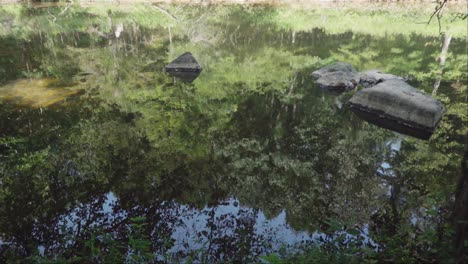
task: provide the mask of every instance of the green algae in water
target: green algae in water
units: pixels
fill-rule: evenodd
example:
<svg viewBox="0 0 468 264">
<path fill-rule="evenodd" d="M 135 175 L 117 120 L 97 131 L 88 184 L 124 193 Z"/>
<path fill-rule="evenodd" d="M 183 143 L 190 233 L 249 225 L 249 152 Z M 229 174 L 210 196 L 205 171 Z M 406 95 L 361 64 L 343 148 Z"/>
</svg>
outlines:
<svg viewBox="0 0 468 264">
<path fill-rule="evenodd" d="M 84 91 L 80 89 L 73 89 L 73 87 L 66 86 L 56 79 L 50 78 L 45 78 L 41 79 L 22 79 L 14 81 L 0 87 L 0 99 L 21 106 L 31 107 L 34 108 L 47 107 L 59 103 L 64 102 L 69 98 L 80 94 Z"/>
</svg>

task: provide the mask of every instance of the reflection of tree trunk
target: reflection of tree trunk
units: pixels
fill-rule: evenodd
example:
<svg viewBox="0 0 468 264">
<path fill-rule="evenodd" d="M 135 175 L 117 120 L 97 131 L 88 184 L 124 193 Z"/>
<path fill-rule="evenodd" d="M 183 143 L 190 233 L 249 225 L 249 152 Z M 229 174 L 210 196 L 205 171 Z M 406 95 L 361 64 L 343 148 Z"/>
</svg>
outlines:
<svg viewBox="0 0 468 264">
<path fill-rule="evenodd" d="M 451 40 L 452 37 L 449 33 L 445 34 L 444 43 L 441 51 L 440 60 L 439 73 L 434 84 L 434 88 L 432 94 L 432 95 L 436 95 L 438 89 L 440 85 L 442 79 L 444 68 L 444 67 L 446 60 L 447 53 Z"/>
<path fill-rule="evenodd" d="M 232 45 L 235 46 L 237 45 L 237 32 L 239 31 L 240 27 L 240 25 L 238 25 L 236 29 L 233 31 L 234 32 L 230 34 L 230 40 Z"/>
<path fill-rule="evenodd" d="M 465 151 L 464 156 L 462 160 L 461 167 L 461 177 L 458 183 L 457 187 L 455 205 L 454 209 L 455 231 L 455 243 L 457 263 L 466 263 L 466 257 L 468 257 L 468 250 L 465 244 L 468 239 L 468 135 L 466 135 L 465 140 Z"/>
<path fill-rule="evenodd" d="M 297 77 L 297 73 L 296 73 L 291 82 L 290 89 L 289 87 L 288 95 L 286 96 L 291 97 L 293 94 L 295 86 L 294 85 L 296 81 Z M 287 113 L 288 113 L 288 109 L 289 107 L 287 103 L 284 103 L 283 106 L 283 110 Z M 287 99 L 290 100 L 290 98 Z"/>
<path fill-rule="evenodd" d="M 172 39 L 172 35 L 171 28 L 169 25 L 168 29 L 169 37 L 169 52 L 172 57 L 173 48 Z"/>
<path fill-rule="evenodd" d="M 400 195 L 401 189 L 399 180 L 397 180 L 392 183 L 392 187 L 390 200 L 392 211 L 392 222 L 390 227 L 392 234 L 393 235 L 397 233 L 397 227 L 399 222 L 400 216 Z"/>
<path fill-rule="evenodd" d="M 208 243 L 208 247 L 206 251 L 208 257 L 211 252 L 213 239 L 213 233 L 215 229 L 215 207 L 213 207 L 211 211 L 208 213 L 209 217 L 207 220 L 207 227 L 209 227 L 210 232 L 209 230 Z M 206 260 L 208 260 L 207 258 Z"/>
</svg>

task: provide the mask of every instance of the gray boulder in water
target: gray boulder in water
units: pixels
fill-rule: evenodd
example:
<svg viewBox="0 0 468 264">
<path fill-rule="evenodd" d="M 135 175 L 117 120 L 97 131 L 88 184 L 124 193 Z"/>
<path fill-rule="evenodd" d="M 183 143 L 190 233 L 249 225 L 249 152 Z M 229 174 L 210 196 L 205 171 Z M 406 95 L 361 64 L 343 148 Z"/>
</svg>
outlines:
<svg viewBox="0 0 468 264">
<path fill-rule="evenodd" d="M 429 139 L 444 114 L 445 109 L 442 103 L 412 87 L 402 80 L 398 79 L 391 79 L 380 83 L 370 88 L 359 91 L 351 98 L 348 104 L 352 111 L 365 120 L 376 125 L 404 134 L 416 137 L 422 139 Z"/>
<path fill-rule="evenodd" d="M 179 78 L 186 82 L 192 82 L 198 77 L 202 70 L 201 66 L 190 52 L 186 52 L 181 55 L 174 60 L 172 62 L 165 66 L 165 71 L 171 75 Z"/>
<path fill-rule="evenodd" d="M 354 89 L 359 83 L 360 79 L 360 75 L 353 66 L 347 63 L 343 62 L 337 62 L 339 63 L 332 64 L 313 72 L 312 76 L 319 79 L 316 82 L 321 88 L 329 91 L 334 92 L 340 93 Z"/>
<path fill-rule="evenodd" d="M 331 64 L 313 72 L 312 73 L 311 75 L 316 78 L 320 78 L 326 74 L 337 72 L 348 72 L 357 73 L 356 69 L 350 64 L 345 62 L 336 62 L 338 63 Z"/>
<path fill-rule="evenodd" d="M 371 70 L 360 73 L 360 83 L 364 88 L 368 88 L 373 86 L 384 81 L 395 79 L 403 80 L 405 79 L 401 77 L 396 75 L 391 74 L 383 73 L 381 71 L 374 69 L 375 70 Z"/>
</svg>

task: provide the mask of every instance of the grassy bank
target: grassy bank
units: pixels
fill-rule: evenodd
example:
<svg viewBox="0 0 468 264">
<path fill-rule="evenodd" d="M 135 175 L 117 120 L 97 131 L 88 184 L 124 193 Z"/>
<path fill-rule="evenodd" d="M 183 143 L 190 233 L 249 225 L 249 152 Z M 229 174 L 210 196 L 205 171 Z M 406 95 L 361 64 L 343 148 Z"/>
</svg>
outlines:
<svg viewBox="0 0 468 264">
<path fill-rule="evenodd" d="M 438 22 L 434 19 L 430 24 L 427 23 L 434 9 L 435 4 L 423 3 L 361 3 L 357 2 L 335 3 L 320 2 L 316 3 L 308 1 L 301 3 L 294 1 L 284 6 L 282 1 L 251 1 L 247 3 L 275 3 L 280 4 L 273 11 L 251 21 L 258 24 L 264 23 L 271 24 L 282 30 L 290 30 L 296 32 L 309 31 L 315 28 L 320 28 L 331 34 L 343 33 L 349 31 L 377 36 L 385 36 L 389 34 L 399 34 L 407 36 L 414 34 L 426 36 L 438 36 L 442 32 L 449 32 L 454 38 L 466 38 L 466 21 L 456 17 L 459 11 L 464 9 L 459 5 L 455 4 L 447 6 L 439 28 Z M 87 21 L 73 22 L 74 17 L 72 13 L 78 11 L 99 16 L 92 19 L 106 21 L 109 11 L 115 14 L 130 14 L 136 22 L 149 28 L 160 26 L 183 27 L 197 23 L 198 19 L 203 16 L 203 20 L 218 23 L 224 19 L 227 13 L 237 9 L 251 14 L 253 18 L 261 10 L 265 10 L 267 6 L 254 7 L 250 6 L 235 6 L 216 5 L 212 6 L 200 5 L 189 5 L 181 1 L 176 4 L 152 4 L 148 2 L 129 5 L 124 1 L 117 4 L 113 1 L 80 1 L 72 4 L 58 3 L 49 3 L 32 6 L 40 8 L 50 7 L 54 6 L 54 11 L 44 12 L 44 16 L 35 16 L 33 24 L 46 26 L 56 24 L 62 29 L 71 23 L 75 26 L 79 26 Z M 0 8 L 0 17 L 22 19 L 29 19 L 20 15 L 24 5 L 5 5 Z M 238 1 L 209 1 L 208 3 L 236 3 Z M 209 18 L 204 14 L 204 10 L 209 12 Z M 195 8 L 197 15 L 192 15 Z M 36 30 L 36 25 L 30 29 Z M 0 23 L 0 35 L 2 26 Z M 25 32 L 25 28 L 20 32 Z"/>
</svg>

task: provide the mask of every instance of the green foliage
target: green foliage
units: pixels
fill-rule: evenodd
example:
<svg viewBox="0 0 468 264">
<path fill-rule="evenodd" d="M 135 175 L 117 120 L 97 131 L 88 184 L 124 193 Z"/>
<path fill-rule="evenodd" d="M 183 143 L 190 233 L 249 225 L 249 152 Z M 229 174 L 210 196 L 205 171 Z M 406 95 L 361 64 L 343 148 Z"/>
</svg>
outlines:
<svg viewBox="0 0 468 264">
<path fill-rule="evenodd" d="M 135 217 L 130 219 L 131 223 L 131 232 L 129 236 L 130 258 L 130 263 L 147 263 L 151 261 L 154 257 L 154 255 L 151 251 L 151 243 L 147 236 L 146 236 L 144 231 L 147 224 L 145 217 Z"/>
</svg>

